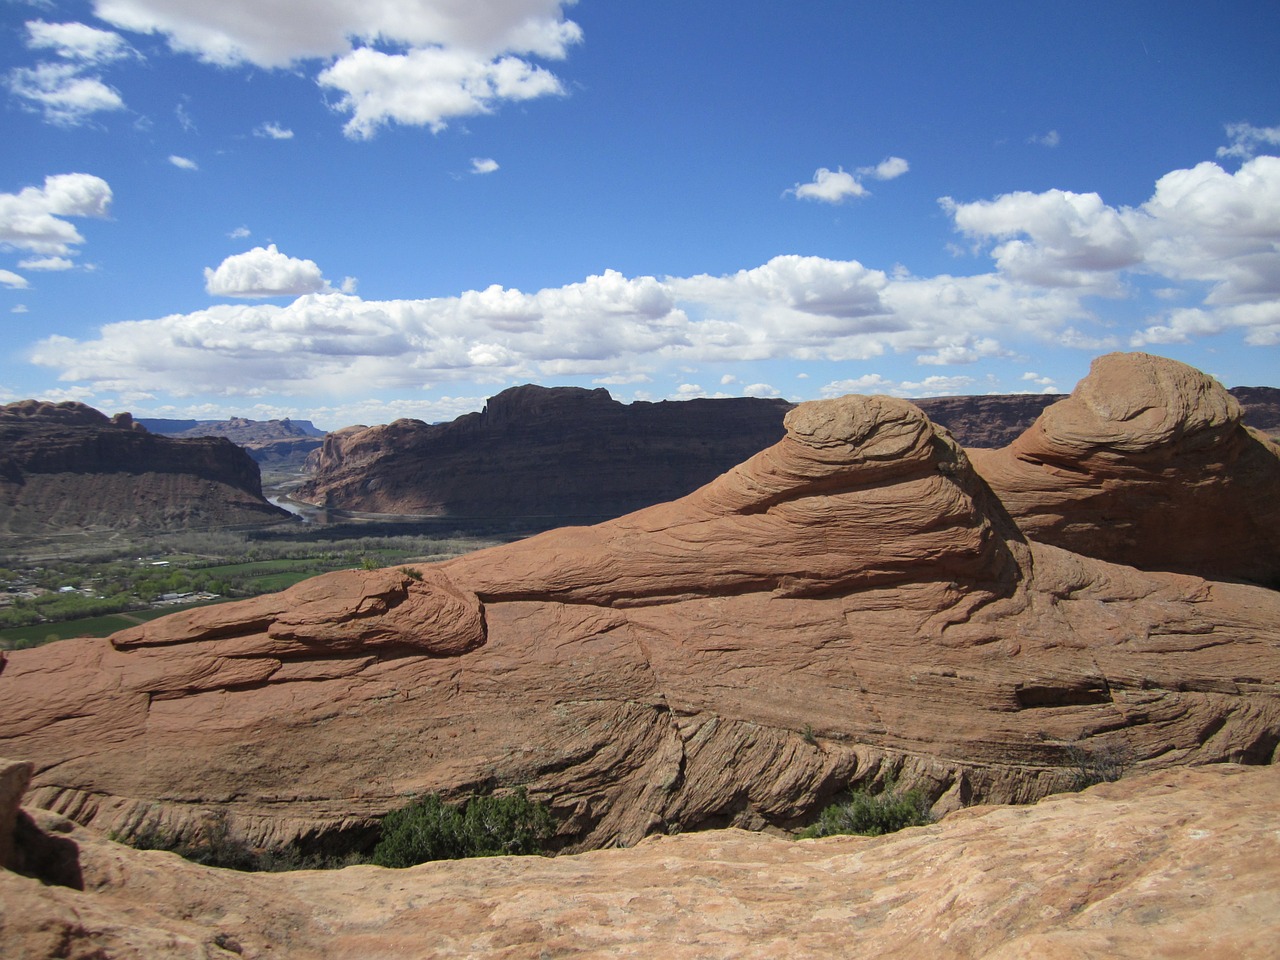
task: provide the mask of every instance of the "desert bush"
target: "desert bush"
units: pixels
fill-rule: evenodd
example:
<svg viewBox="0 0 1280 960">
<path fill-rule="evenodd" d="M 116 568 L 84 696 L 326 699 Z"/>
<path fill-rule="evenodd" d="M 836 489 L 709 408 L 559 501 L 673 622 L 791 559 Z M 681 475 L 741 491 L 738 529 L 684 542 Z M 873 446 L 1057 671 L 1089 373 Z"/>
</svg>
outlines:
<svg viewBox="0 0 1280 960">
<path fill-rule="evenodd" d="M 1065 751 L 1071 773 L 1070 791 L 1079 791 L 1099 783 L 1116 781 L 1122 778 L 1133 761 L 1132 751 L 1125 745 L 1118 746 L 1112 745 L 1090 746 L 1079 744 L 1070 744 Z"/>
<path fill-rule="evenodd" d="M 405 867 L 433 860 L 502 855 L 524 855 L 542 853 L 544 844 L 554 834 L 554 821 L 547 806 L 529 799 L 523 787 L 509 794 L 476 796 L 460 804 L 448 804 L 435 794 L 430 794 L 405 807 L 390 813 L 382 820 L 382 838 L 373 850 L 372 863 L 388 867 Z"/>
<path fill-rule="evenodd" d="M 891 784 L 882 792 L 875 795 L 863 789 L 851 792 L 846 799 L 829 806 L 820 814 L 819 819 L 800 834 L 800 838 L 811 838 L 848 834 L 875 836 L 895 832 L 909 826 L 925 825 L 933 821 L 928 801 L 918 789 L 899 793 Z"/>
</svg>

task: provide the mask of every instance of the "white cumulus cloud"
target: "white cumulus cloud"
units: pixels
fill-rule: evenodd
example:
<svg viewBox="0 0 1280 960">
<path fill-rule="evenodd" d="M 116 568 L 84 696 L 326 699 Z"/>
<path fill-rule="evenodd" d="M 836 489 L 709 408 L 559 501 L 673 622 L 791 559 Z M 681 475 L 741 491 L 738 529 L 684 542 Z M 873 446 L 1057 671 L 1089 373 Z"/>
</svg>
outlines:
<svg viewBox="0 0 1280 960">
<path fill-rule="evenodd" d="M 336 107 L 353 115 L 343 128 L 349 137 L 368 140 L 383 125 L 395 123 L 428 127 L 434 131 L 443 130 L 451 119 L 491 112 L 501 100 L 519 101 L 562 92 L 560 81 L 550 72 L 511 55 L 492 61 L 480 60 L 466 50 L 432 47 L 391 54 L 365 47 L 346 55 L 319 75 L 319 84 L 343 93 Z"/>
<path fill-rule="evenodd" d="M 472 166 L 471 172 L 474 174 L 486 174 L 494 172 L 499 169 L 499 164 L 494 160 L 490 158 L 472 158 L 471 162 Z"/>
<path fill-rule="evenodd" d="M 215 296 L 243 298 L 256 298 L 286 296 L 300 296 L 327 290 L 328 285 L 314 261 L 293 258 L 279 252 L 275 244 L 264 247 L 256 247 L 249 251 L 228 257 L 215 269 L 206 268 L 204 272 L 207 292 Z"/>
<path fill-rule="evenodd" d="M 123 37 L 116 33 L 95 28 L 76 22 L 53 24 L 40 20 L 25 23 L 28 35 L 27 46 L 32 49 L 49 49 L 66 59 L 89 63 L 107 63 L 131 56 L 134 52 Z"/>
<path fill-rule="evenodd" d="M 42 63 L 30 68 L 22 67 L 13 69 L 7 79 L 10 90 L 33 109 L 42 113 L 47 122 L 61 126 L 77 126 L 83 124 L 94 113 L 124 109 L 124 103 L 119 93 L 96 76 L 86 75 L 76 64 L 54 63 Z"/>
<path fill-rule="evenodd" d="M 1247 160 L 1266 149 L 1280 147 L 1280 126 L 1272 127 L 1259 127 L 1243 122 L 1226 124 L 1225 131 L 1232 142 L 1227 146 L 1217 148 L 1217 156 L 1221 158 L 1232 157 Z"/>
<path fill-rule="evenodd" d="M 891 156 L 874 166 L 859 168 L 859 174 L 880 180 L 891 180 L 903 175 L 909 171 L 909 163 L 901 157 Z"/>
<path fill-rule="evenodd" d="M 867 191 L 853 175 L 840 168 L 834 171 L 827 168 L 820 168 L 815 172 L 812 182 L 795 185 L 791 190 L 797 198 L 816 200 L 829 203 L 840 203 L 850 197 L 859 197 L 865 195 Z"/>
<path fill-rule="evenodd" d="M 15 67 L 6 78 L 9 89 L 31 109 L 41 112 L 49 123 L 64 126 L 75 126 L 85 123 L 94 113 L 124 109 L 124 103 L 118 91 L 106 84 L 97 70 L 102 66 L 134 55 L 134 51 L 120 35 L 76 22 L 55 24 L 36 20 L 26 22 L 27 37 L 26 44 L 29 49 L 55 54 L 60 60 L 40 62 L 31 67 Z"/>
<path fill-rule="evenodd" d="M 288 140 L 294 137 L 294 131 L 274 122 L 264 122 L 254 129 L 254 135 L 261 138 L 277 140 Z"/>
<path fill-rule="evenodd" d="M 824 167 L 817 170 L 811 182 L 796 185 L 785 192 L 802 199 L 838 204 L 849 198 L 865 196 L 869 193 L 858 177 L 866 177 L 879 180 L 892 180 L 909 171 L 909 163 L 901 157 L 889 156 L 876 165 L 857 168 L 857 176 L 839 167 L 834 171 Z"/>
<path fill-rule="evenodd" d="M 188 52 L 209 63 L 226 66 L 248 63 L 269 69 L 318 62 L 329 65 L 317 76 L 322 86 L 340 92 L 337 108 L 352 115 L 345 128 L 352 138 L 369 138 L 385 123 L 424 125 L 439 131 L 452 118 L 490 112 L 502 101 L 521 100 L 563 92 L 559 79 L 529 59 L 559 60 L 582 38 L 582 30 L 562 14 L 572 0 L 381 0 L 333 0 L 309 5 L 302 16 L 294 5 L 246 0 L 223 0 L 215 5 L 198 0 L 96 0 L 96 16 L 124 30 L 165 35 L 172 49 Z"/>
<path fill-rule="evenodd" d="M 65 217 L 107 217 L 113 192 L 105 180 L 88 174 L 72 173 L 47 177 L 42 188 L 28 187 L 15 194 L 0 194 L 0 245 L 47 255 L 65 255 L 84 242 L 84 238 Z"/>
<path fill-rule="evenodd" d="M 76 263 L 64 257 L 47 256 L 22 259 L 18 264 L 19 268 L 40 271 L 63 271 L 73 269 Z"/>
<path fill-rule="evenodd" d="M 1254 346 L 1280 346 L 1280 158 L 1259 156 L 1231 175 L 1212 162 L 1166 174 L 1141 207 L 1112 207 L 1098 195 L 1055 190 L 944 204 L 961 232 L 972 238 L 985 262 L 974 275 L 887 273 L 850 260 L 785 255 L 737 272 L 676 277 L 628 276 L 611 269 L 572 283 L 530 292 L 498 285 L 430 299 L 369 300 L 333 290 L 314 263 L 285 256 L 273 246 L 255 248 L 205 272 L 209 292 L 222 297 L 294 297 L 287 304 L 226 303 L 191 313 L 109 324 L 86 338 L 46 337 L 31 353 L 37 363 L 99 391 L 161 391 L 179 395 L 258 395 L 264 390 L 349 397 L 353 391 L 423 391 L 424 385 L 550 382 L 578 376 L 604 383 L 672 382 L 678 395 L 706 394 L 703 385 L 730 368 L 759 393 L 777 376 L 746 375 L 741 364 L 778 360 L 804 363 L 873 362 L 895 357 L 939 372 L 923 378 L 833 381 L 826 390 L 925 396 L 966 392 L 977 380 L 939 368 L 1031 355 L 1046 344 L 1093 352 L 1126 344 L 1176 343 L 1233 332 Z M 1125 295 L 1140 278 L 1143 289 L 1180 294 L 1108 303 L 1100 316 L 1098 293 Z"/>
<path fill-rule="evenodd" d="M 177 155 L 170 155 L 168 159 L 173 166 L 190 171 L 197 171 L 199 168 L 197 163 L 192 159 Z"/>
<path fill-rule="evenodd" d="M 0 269 L 0 283 L 11 289 L 28 289 L 29 283 L 25 278 L 18 274 L 8 270 Z"/>
</svg>

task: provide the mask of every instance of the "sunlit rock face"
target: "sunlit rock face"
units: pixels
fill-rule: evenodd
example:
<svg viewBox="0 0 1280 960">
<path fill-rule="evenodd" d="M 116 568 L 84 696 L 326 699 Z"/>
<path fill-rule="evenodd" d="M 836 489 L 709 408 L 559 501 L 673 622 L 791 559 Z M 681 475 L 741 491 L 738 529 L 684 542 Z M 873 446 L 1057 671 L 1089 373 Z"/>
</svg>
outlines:
<svg viewBox="0 0 1280 960">
<path fill-rule="evenodd" d="M 425 567 L 326 574 L 278 595 L 179 614 L 100 640 L 67 641 L 9 655 L 0 674 L 0 753 L 36 762 L 31 801 L 109 830 L 157 817 L 180 829 L 213 808 L 227 811 L 235 830 L 261 844 L 359 828 L 418 793 L 437 790 L 453 797 L 519 784 L 553 807 L 569 850 L 634 842 L 647 834 L 712 826 L 789 826 L 804 819 L 848 784 L 886 779 L 922 788 L 943 812 L 975 801 L 1029 801 L 1068 786 L 1091 761 L 1120 757 L 1140 770 L 1214 761 L 1272 762 L 1280 732 L 1280 594 L 1261 587 L 1137 569 L 1039 542 L 1022 532 L 952 438 L 906 400 L 852 396 L 800 405 L 786 414 L 784 438 L 687 496 L 590 527 L 572 527 Z M 1229 436 L 1230 407 L 1181 416 Z"/>
<path fill-rule="evenodd" d="M 1003 450 L 973 452 L 974 463 L 1028 537 L 1084 554 L 1145 569 L 1179 570 L 1217 578 L 1241 578 L 1269 585 L 1280 585 L 1280 446 L 1243 425 L 1241 405 L 1217 381 L 1177 361 L 1143 354 L 1111 354 L 1098 359 L 1070 397 L 1048 408 L 1026 432 Z"/>
</svg>

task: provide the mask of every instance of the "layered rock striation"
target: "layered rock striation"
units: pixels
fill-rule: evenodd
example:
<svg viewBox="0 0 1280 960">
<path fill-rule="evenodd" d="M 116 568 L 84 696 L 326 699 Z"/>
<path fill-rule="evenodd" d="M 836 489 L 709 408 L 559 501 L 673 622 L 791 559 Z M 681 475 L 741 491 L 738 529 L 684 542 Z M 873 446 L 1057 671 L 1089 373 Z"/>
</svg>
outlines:
<svg viewBox="0 0 1280 960">
<path fill-rule="evenodd" d="M 687 497 L 592 527 L 568 528 L 431 566 L 327 575 L 276 595 L 172 616 L 99 640 L 66 641 L 8 655 L 0 673 L 0 752 L 35 761 L 32 802 L 106 829 L 126 830 L 156 817 L 179 831 L 220 809 L 246 838 L 265 844 L 357 830 L 423 791 L 455 797 L 520 784 L 554 808 L 567 849 L 633 842 L 647 834 L 703 826 L 793 826 L 849 784 L 896 782 L 923 789 L 941 812 L 977 801 L 1028 801 L 1067 787 L 1107 764 L 1149 769 L 1226 760 L 1270 764 L 1280 741 L 1280 594 L 1260 587 L 1118 565 L 1026 538 L 951 437 L 909 403 L 885 397 L 847 397 L 795 407 L 780 441 Z M 1193 422 L 1211 418 L 1198 401 L 1187 408 Z"/>
<path fill-rule="evenodd" d="M 1144 354 L 1113 354 L 1098 358 L 1070 397 L 1048 408 L 1025 433 L 1004 449 L 973 452 L 974 464 L 1029 538 L 1101 558 L 1146 569 L 1179 570 L 1216 578 L 1239 578 L 1280 587 L 1280 447 L 1244 425 L 1241 404 L 1211 377 L 1175 361 Z"/>
<path fill-rule="evenodd" d="M 0 407 L 0 534 L 45 534 L 77 530 L 163 530 L 256 523 L 287 517 L 286 513 L 263 499 L 258 468 L 245 452 L 228 440 L 216 438 L 177 440 L 151 435 L 126 413 L 111 418 L 92 408 L 74 401 L 56 404 L 28 400 Z"/>
</svg>

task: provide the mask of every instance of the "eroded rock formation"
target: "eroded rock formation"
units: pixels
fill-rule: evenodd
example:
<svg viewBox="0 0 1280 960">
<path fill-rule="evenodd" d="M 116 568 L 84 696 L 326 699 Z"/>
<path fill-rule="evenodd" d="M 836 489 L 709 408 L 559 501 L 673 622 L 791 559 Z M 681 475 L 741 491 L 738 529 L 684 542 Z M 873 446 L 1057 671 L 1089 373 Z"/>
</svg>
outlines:
<svg viewBox="0 0 1280 960">
<path fill-rule="evenodd" d="M 1048 408 L 1024 434 L 1003 450 L 972 452 L 975 465 L 1029 538 L 1104 559 L 1149 569 L 1180 570 L 1217 578 L 1240 578 L 1280 586 L 1280 447 L 1244 425 L 1241 405 L 1211 377 L 1175 361 L 1144 354 L 1111 354 L 1098 359 L 1070 397 Z"/>
<path fill-rule="evenodd" d="M 1280 839 L 1275 820 L 1280 770 L 1219 765 L 1137 777 L 1021 807 L 972 807 L 934 824 L 875 839 L 849 837 L 797 842 L 734 830 L 652 838 L 636 847 L 548 859 L 537 857 L 437 862 L 402 871 L 360 866 L 334 871 L 250 875 L 196 866 L 167 853 L 133 851 L 44 811 L 30 811 L 39 834 L 72 848 L 82 890 L 0 870 L 0 953 L 7 957 L 106 957 L 127 960 L 288 957 L 292 960 L 346 960 L 353 957 L 668 957 L 674 960 L 810 960 L 862 956 L 992 960 L 1185 957 L 1214 960 L 1272 956 L 1280 934 L 1275 905 L 1280 897 Z"/>
<path fill-rule="evenodd" d="M 847 784 L 895 778 L 924 789 L 943 811 L 977 800 L 1028 801 L 1065 787 L 1092 758 L 1122 757 L 1140 769 L 1216 761 L 1273 762 L 1280 734 L 1280 594 L 1260 587 L 1133 569 L 1025 539 L 958 445 L 910 403 L 883 397 L 849 397 L 801 405 L 787 414 L 785 438 L 689 496 L 589 528 L 566 528 L 429 567 L 328 575 L 276 595 L 165 618 L 104 640 L 67 641 L 9 655 L 0 674 L 0 751 L 36 761 L 32 801 L 104 829 L 126 829 L 150 817 L 183 829 L 214 808 L 227 811 L 238 832 L 262 844 L 357 828 L 425 790 L 456 796 L 519 783 L 553 806 L 570 849 L 630 842 L 652 832 L 732 824 L 753 827 L 795 824 Z"/>
<path fill-rule="evenodd" d="M 84 404 L 69 402 L 56 404 L 27 400 L 0 407 L 0 534 L 46 534 L 77 530 L 133 529 L 150 531 L 256 523 L 288 516 L 263 499 L 259 469 L 245 452 L 228 440 L 212 438 L 179 440 L 151 435 L 124 413 L 111 418 Z"/>
</svg>

